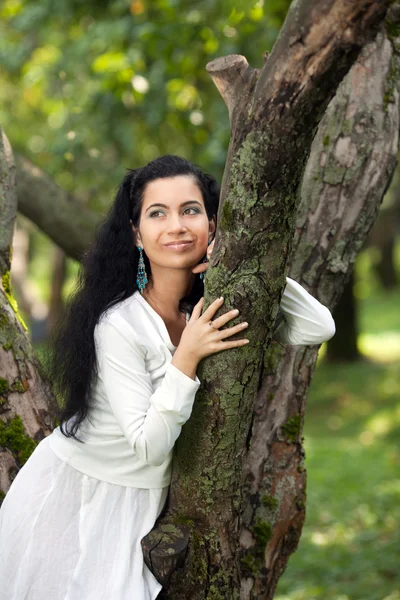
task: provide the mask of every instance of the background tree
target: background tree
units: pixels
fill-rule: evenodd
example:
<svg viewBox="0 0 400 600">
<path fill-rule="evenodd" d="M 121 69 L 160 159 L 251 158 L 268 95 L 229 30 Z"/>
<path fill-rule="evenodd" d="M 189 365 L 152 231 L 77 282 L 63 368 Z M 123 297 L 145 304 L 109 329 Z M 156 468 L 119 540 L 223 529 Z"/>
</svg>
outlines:
<svg viewBox="0 0 400 600">
<path fill-rule="evenodd" d="M 38 442 L 51 432 L 55 427 L 54 417 L 55 401 L 50 388 L 42 378 L 40 364 L 33 351 L 27 332 L 26 326 L 19 314 L 11 292 L 10 271 L 13 231 L 17 209 L 15 182 L 15 169 L 10 145 L 4 133 L 0 130 L 0 271 L 2 282 L 0 289 L 0 500 L 2 500 L 18 470 L 29 457 Z"/>
</svg>

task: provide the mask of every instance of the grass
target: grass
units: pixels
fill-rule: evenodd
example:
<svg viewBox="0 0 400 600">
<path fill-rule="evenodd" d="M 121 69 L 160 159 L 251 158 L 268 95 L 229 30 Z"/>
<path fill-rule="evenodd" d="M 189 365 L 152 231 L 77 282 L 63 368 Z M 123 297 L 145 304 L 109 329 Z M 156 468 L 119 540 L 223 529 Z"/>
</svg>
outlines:
<svg viewBox="0 0 400 600">
<path fill-rule="evenodd" d="M 278 585 L 274 600 L 400 600 L 400 537 L 399 533 L 400 513 L 400 371 L 398 363 L 400 352 L 400 289 L 389 292 L 381 292 L 360 300 L 360 329 L 359 346 L 365 359 L 357 364 L 326 365 L 322 359 L 318 364 L 309 394 L 304 430 L 307 476 L 307 507 L 306 520 L 299 545 Z"/>
</svg>

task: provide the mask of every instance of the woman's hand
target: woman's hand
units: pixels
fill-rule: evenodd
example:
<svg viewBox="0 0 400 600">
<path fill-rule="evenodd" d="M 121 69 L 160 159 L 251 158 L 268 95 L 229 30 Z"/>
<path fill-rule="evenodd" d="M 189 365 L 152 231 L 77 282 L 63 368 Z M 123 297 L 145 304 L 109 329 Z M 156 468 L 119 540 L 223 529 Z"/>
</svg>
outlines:
<svg viewBox="0 0 400 600">
<path fill-rule="evenodd" d="M 214 239 L 208 247 L 207 250 L 207 262 L 197 264 L 192 270 L 192 273 L 196 274 L 199 273 L 205 272 L 208 268 L 208 262 L 211 256 L 213 250 L 215 239 Z"/>
<path fill-rule="evenodd" d="M 236 310 L 229 311 L 212 321 L 212 317 L 223 304 L 223 299 L 217 299 L 201 314 L 202 307 L 204 302 L 204 295 L 198 303 L 194 306 L 191 317 L 182 333 L 180 342 L 177 350 L 192 357 L 196 362 L 200 362 L 201 359 L 205 357 L 223 350 L 239 347 L 247 344 L 250 340 L 243 339 L 228 341 L 224 339 L 242 331 L 249 325 L 245 322 L 221 331 L 218 329 L 237 316 L 240 311 Z M 211 321 L 213 326 L 209 325 Z"/>
</svg>

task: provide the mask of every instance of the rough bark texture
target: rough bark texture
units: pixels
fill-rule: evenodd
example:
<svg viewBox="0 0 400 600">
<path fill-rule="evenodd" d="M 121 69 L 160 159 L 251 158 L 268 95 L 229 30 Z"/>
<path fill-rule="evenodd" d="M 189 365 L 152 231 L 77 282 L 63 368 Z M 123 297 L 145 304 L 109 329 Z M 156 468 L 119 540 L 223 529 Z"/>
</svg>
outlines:
<svg viewBox="0 0 400 600">
<path fill-rule="evenodd" d="M 18 209 L 22 214 L 30 219 L 60 247 L 69 257 L 80 260 L 84 252 L 92 242 L 96 226 L 100 223 L 102 217 L 88 209 L 85 205 L 57 186 L 51 178 L 27 159 L 16 156 Z"/>
<path fill-rule="evenodd" d="M 150 565 L 168 552 L 168 545 L 176 545 L 181 523 L 189 527 L 190 535 L 186 568 L 173 573 L 167 596 L 173 600 L 270 598 L 291 553 L 296 549 L 304 519 L 305 480 L 304 457 L 300 436 L 306 395 L 319 347 L 305 348 L 270 346 L 273 323 L 278 310 L 293 244 L 291 275 L 326 305 L 333 307 L 344 286 L 346 275 L 374 218 L 393 165 L 397 141 L 380 122 L 381 162 L 386 161 L 386 169 L 379 169 L 365 156 L 364 183 L 353 205 L 340 192 L 325 218 L 326 198 L 320 189 L 311 199 L 312 161 L 304 179 L 302 202 L 296 219 L 300 182 L 315 129 L 339 83 L 385 13 L 385 3 L 336 1 L 316 3 L 309 1 L 294 3 L 273 51 L 261 71 L 237 67 L 237 57 L 219 59 L 207 67 L 211 74 L 219 73 L 217 85 L 229 104 L 232 133 L 222 189 L 215 246 L 206 280 L 205 307 L 223 293 L 225 300 L 223 312 L 235 306 L 249 322 L 249 346 L 207 357 L 197 371 L 202 383 L 190 418 L 177 442 L 168 510 L 144 542 L 153 548 L 147 558 Z M 333 138 L 342 124 L 329 114 L 333 148 L 322 146 L 344 176 L 355 168 L 348 155 L 344 162 Z M 348 142 L 362 140 L 379 149 L 365 131 L 349 127 Z M 386 115 L 398 131 L 396 95 L 395 91 Z M 358 102 L 344 113 L 354 119 Z M 385 46 L 384 72 L 392 46 Z M 361 203 L 365 211 L 359 221 Z"/>
<path fill-rule="evenodd" d="M 1 274 L 0 299 L 0 504 L 19 469 L 29 457 L 37 443 L 54 429 L 55 423 L 52 414 L 56 405 L 50 390 L 40 374 L 40 365 L 33 352 L 29 339 L 26 326 L 18 313 L 18 309 L 11 292 L 10 273 L 12 240 L 17 208 L 17 202 L 15 186 L 15 167 L 10 146 L 6 137 L 0 129 L 0 270 Z"/>
<path fill-rule="evenodd" d="M 399 80 L 394 76 L 399 70 L 399 38 L 390 39 L 382 31 L 373 43 L 368 44 L 340 87 L 335 98 L 331 101 L 314 140 L 303 180 L 292 255 L 288 275 L 300 282 L 307 290 L 332 310 L 335 306 L 351 273 L 357 255 L 376 217 L 383 196 L 391 180 L 397 161 L 399 125 Z M 305 515 L 306 477 L 302 439 L 306 397 L 316 362 L 318 347 L 282 347 L 274 342 L 265 354 L 262 384 L 256 402 L 244 475 L 241 540 L 242 562 L 248 567 L 243 572 L 241 599 L 273 599 L 275 587 L 289 557 L 297 547 Z M 391 21 L 388 31 L 396 36 L 397 29 Z"/>
</svg>

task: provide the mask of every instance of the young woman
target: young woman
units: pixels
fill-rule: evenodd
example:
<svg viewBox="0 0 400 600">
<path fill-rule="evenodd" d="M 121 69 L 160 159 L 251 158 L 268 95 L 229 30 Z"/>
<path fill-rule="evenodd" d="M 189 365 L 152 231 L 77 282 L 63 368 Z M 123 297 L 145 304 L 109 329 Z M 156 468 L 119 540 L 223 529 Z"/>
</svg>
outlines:
<svg viewBox="0 0 400 600">
<path fill-rule="evenodd" d="M 247 339 L 229 340 L 232 335 L 244 331 L 248 323 L 239 323 L 226 329 L 219 329 L 238 316 L 234 310 L 212 319 L 224 301 L 217 298 L 202 314 L 206 252 L 212 250 L 220 192 L 216 180 L 185 159 L 168 154 L 126 174 L 109 212 L 81 266 L 77 289 L 69 304 L 63 323 L 58 327 L 47 371 L 63 404 L 58 427 L 38 445 L 13 482 L 0 509 L 0 600 L 155 600 L 162 587 L 143 562 L 141 539 L 151 530 L 165 503 L 171 476 L 173 446 L 190 414 L 200 382 L 195 372 L 203 357 L 246 344 Z M 331 313 L 296 282 L 288 278 L 281 304 L 281 321 L 275 331 L 274 338 L 288 344 L 319 344 L 333 336 L 335 329 Z"/>
</svg>

